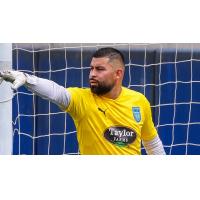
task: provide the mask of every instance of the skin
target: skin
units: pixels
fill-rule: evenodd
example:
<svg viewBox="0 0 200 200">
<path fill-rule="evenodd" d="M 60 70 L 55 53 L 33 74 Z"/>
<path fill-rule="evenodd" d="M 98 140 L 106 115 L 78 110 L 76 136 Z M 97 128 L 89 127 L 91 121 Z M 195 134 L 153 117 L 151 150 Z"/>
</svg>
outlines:
<svg viewBox="0 0 200 200">
<path fill-rule="evenodd" d="M 104 57 L 100 58 L 92 58 L 90 66 L 91 67 L 89 76 L 90 86 L 91 87 L 98 87 L 99 84 L 103 84 L 107 86 L 108 85 L 113 87 L 107 93 L 100 95 L 102 96 L 113 99 L 115 99 L 120 95 L 122 88 L 122 82 L 124 74 L 124 67 L 122 63 L 119 60 L 115 59 L 111 61 L 110 60 L 108 57 Z"/>
</svg>

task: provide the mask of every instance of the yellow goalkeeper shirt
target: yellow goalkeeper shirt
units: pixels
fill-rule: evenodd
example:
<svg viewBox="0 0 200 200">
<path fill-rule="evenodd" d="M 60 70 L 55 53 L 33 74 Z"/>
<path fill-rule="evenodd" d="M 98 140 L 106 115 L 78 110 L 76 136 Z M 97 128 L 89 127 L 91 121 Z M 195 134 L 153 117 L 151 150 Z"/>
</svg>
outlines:
<svg viewBox="0 0 200 200">
<path fill-rule="evenodd" d="M 118 98 L 114 100 L 93 94 L 89 88 L 85 89 L 79 88 L 67 88 L 71 96 L 70 103 L 66 111 L 73 117 L 77 131 L 77 137 L 79 145 L 80 154 L 93 155 L 103 155 L 114 154 L 118 155 L 141 154 L 141 140 L 152 140 L 157 134 L 157 132 L 152 121 L 151 109 L 148 100 L 142 94 L 124 87 L 122 87 L 122 90 Z"/>
</svg>

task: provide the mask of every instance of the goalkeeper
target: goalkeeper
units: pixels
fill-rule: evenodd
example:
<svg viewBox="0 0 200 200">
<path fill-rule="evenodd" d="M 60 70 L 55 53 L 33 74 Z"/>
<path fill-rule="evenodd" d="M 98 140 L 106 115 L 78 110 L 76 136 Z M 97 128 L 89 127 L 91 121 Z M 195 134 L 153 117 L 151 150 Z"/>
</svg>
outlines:
<svg viewBox="0 0 200 200">
<path fill-rule="evenodd" d="M 0 72 L 0 82 L 4 80 L 12 83 L 12 89 L 17 90 L 20 86 L 24 85 L 27 89 L 43 98 L 47 99 L 56 104 L 63 110 L 69 113 L 74 120 L 77 131 L 77 137 L 79 145 L 80 154 L 101 154 L 134 155 L 141 154 L 141 141 L 143 144 L 148 155 L 149 154 L 165 154 L 163 146 L 152 121 L 151 109 L 148 100 L 141 94 L 135 91 L 129 89 L 122 86 L 122 82 L 125 69 L 124 58 L 121 52 L 116 49 L 107 47 L 99 49 L 93 54 L 90 66 L 90 71 L 89 78 L 90 88 L 65 88 L 52 81 L 17 71 L 4 71 Z"/>
</svg>

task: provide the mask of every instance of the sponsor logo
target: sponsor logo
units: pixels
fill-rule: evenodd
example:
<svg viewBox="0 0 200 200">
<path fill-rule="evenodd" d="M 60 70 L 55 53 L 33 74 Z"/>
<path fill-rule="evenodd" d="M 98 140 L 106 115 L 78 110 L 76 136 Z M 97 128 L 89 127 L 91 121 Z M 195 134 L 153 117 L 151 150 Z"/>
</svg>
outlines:
<svg viewBox="0 0 200 200">
<path fill-rule="evenodd" d="M 140 107 L 132 107 L 132 111 L 134 118 L 136 121 L 137 122 L 139 123 L 141 120 L 141 118 Z"/>
<path fill-rule="evenodd" d="M 112 126 L 114 127 L 109 127 L 109 128 L 105 130 L 104 135 L 105 138 L 110 142 L 118 146 L 123 147 L 134 142 L 136 138 L 136 132 L 132 129 L 127 127 L 117 126 Z"/>
</svg>

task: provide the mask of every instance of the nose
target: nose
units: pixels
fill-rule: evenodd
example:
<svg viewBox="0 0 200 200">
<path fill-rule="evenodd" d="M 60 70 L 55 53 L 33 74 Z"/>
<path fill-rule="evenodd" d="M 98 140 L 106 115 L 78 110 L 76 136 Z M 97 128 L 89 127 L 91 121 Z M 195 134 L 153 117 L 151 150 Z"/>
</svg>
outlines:
<svg viewBox="0 0 200 200">
<path fill-rule="evenodd" d="M 89 74 L 89 78 L 93 78 L 96 77 L 96 73 L 94 69 L 91 69 Z"/>
</svg>

